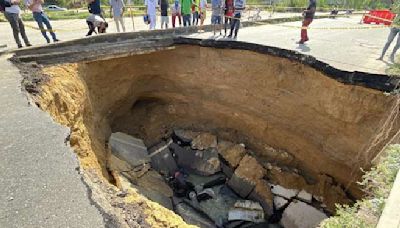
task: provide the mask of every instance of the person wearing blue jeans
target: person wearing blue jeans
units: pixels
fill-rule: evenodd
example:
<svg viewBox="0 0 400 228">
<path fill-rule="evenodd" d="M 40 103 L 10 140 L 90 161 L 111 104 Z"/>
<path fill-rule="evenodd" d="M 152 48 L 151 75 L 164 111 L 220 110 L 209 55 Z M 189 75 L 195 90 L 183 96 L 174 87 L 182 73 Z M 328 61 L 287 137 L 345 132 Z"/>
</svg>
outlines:
<svg viewBox="0 0 400 228">
<path fill-rule="evenodd" d="M 392 27 L 386 43 L 382 51 L 382 53 L 378 60 L 383 60 L 383 58 L 387 50 L 392 42 L 398 34 L 400 34 L 400 28 L 394 27 Z M 399 35 L 397 39 L 397 41 L 393 50 L 390 56 L 391 63 L 395 61 L 395 55 L 397 51 L 400 47 L 400 35 Z"/>
<path fill-rule="evenodd" d="M 231 39 L 234 32 L 234 39 L 238 38 L 237 37 L 238 31 L 240 27 L 240 22 L 242 13 L 245 8 L 246 4 L 246 1 L 244 0 L 234 0 L 234 17 L 231 26 L 230 35 L 227 37 Z"/>
<path fill-rule="evenodd" d="M 43 0 L 25 0 L 25 3 L 28 8 L 32 11 L 34 20 L 36 21 L 39 27 L 44 38 L 46 39 L 47 43 L 50 43 L 50 40 L 48 36 L 47 37 L 47 32 L 49 32 L 52 38 L 53 42 L 55 42 L 59 41 L 56 36 L 56 35 L 53 30 L 49 20 L 46 14 L 44 13 L 42 8 Z M 43 24 L 45 24 L 47 29 L 44 28 Z"/>
</svg>

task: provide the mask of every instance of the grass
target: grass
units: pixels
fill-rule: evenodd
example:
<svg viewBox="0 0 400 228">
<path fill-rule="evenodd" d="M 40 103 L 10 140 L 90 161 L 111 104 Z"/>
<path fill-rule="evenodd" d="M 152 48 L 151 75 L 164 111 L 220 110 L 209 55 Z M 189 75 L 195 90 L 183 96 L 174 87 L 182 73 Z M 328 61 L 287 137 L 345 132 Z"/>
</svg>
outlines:
<svg viewBox="0 0 400 228">
<path fill-rule="evenodd" d="M 385 201 L 388 197 L 394 181 L 400 168 L 400 144 L 390 145 L 386 150 L 386 154 L 375 167 L 368 171 L 363 176 L 363 180 L 359 184 L 366 194 L 365 198 L 356 202 L 353 206 L 343 205 L 337 205 L 336 215 L 322 222 L 320 227 L 325 228 L 340 228 L 344 227 L 349 228 L 371 228 L 376 227 L 377 223 L 385 205 Z"/>
</svg>

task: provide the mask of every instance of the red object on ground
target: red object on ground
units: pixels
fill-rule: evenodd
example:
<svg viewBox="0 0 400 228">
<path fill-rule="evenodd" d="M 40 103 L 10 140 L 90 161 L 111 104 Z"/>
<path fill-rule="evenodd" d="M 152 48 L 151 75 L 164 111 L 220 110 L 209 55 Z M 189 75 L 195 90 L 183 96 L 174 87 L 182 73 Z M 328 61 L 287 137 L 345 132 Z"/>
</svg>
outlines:
<svg viewBox="0 0 400 228">
<path fill-rule="evenodd" d="M 365 14 L 363 19 L 363 23 L 369 24 L 373 23 L 378 24 L 391 25 L 391 21 L 395 18 L 396 14 L 393 13 L 389 10 L 372 10 L 367 14 Z M 389 20 L 391 20 L 390 21 L 386 21 Z M 386 20 L 381 20 L 384 19 Z M 381 18 L 383 19 L 380 19 Z"/>
</svg>

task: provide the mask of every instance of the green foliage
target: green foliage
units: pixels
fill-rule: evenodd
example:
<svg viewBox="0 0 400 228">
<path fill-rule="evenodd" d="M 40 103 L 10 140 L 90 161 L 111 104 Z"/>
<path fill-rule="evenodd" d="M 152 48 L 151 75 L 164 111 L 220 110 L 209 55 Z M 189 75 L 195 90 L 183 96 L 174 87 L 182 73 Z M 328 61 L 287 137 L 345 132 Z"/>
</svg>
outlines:
<svg viewBox="0 0 400 228">
<path fill-rule="evenodd" d="M 337 205 L 336 215 L 331 217 L 328 219 L 323 221 L 320 226 L 323 228 L 339 228 L 343 227 L 350 228 L 371 228 L 375 227 L 382 212 L 385 205 L 385 201 L 388 197 L 394 181 L 400 168 L 400 144 L 392 145 L 387 149 L 386 154 L 380 161 L 378 165 L 367 172 L 363 176 L 362 182 L 359 183 L 366 194 L 365 198 L 356 202 L 353 206 L 343 205 Z"/>
</svg>

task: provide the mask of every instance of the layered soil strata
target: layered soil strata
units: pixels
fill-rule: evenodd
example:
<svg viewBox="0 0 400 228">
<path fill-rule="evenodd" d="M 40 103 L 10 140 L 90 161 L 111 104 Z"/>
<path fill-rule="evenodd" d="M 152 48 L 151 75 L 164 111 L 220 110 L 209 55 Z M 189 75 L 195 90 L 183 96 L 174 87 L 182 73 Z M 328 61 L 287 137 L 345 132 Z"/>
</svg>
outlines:
<svg viewBox="0 0 400 228">
<path fill-rule="evenodd" d="M 290 59 L 243 50 L 219 49 L 194 45 L 178 45 L 173 49 L 144 54 L 106 60 L 47 66 L 41 71 L 49 77 L 37 96 L 39 105 L 59 122 L 71 128 L 70 142 L 79 156 L 83 167 L 95 169 L 108 179 L 113 180 L 106 167 L 108 153 L 104 146 L 112 132 L 121 131 L 145 140 L 146 145 L 151 146 L 157 143 L 174 128 L 193 129 L 211 132 L 220 138 L 234 142 L 243 142 L 253 153 L 254 158 L 268 170 L 271 180 L 287 188 L 308 189 L 303 186 L 316 185 L 322 189 L 332 185 L 346 190 L 347 196 L 361 196 L 355 183 L 361 175 L 360 168 L 369 168 L 369 162 L 398 129 L 399 121 L 397 117 L 393 120 L 393 128 L 388 130 L 386 138 L 371 147 L 372 142 L 392 109 L 396 104 L 396 97 L 384 94 L 380 91 L 359 86 L 342 84 L 312 67 Z M 292 176 L 291 181 L 279 174 L 289 170 Z M 286 168 L 278 169 L 267 165 L 272 163 Z"/>
</svg>

